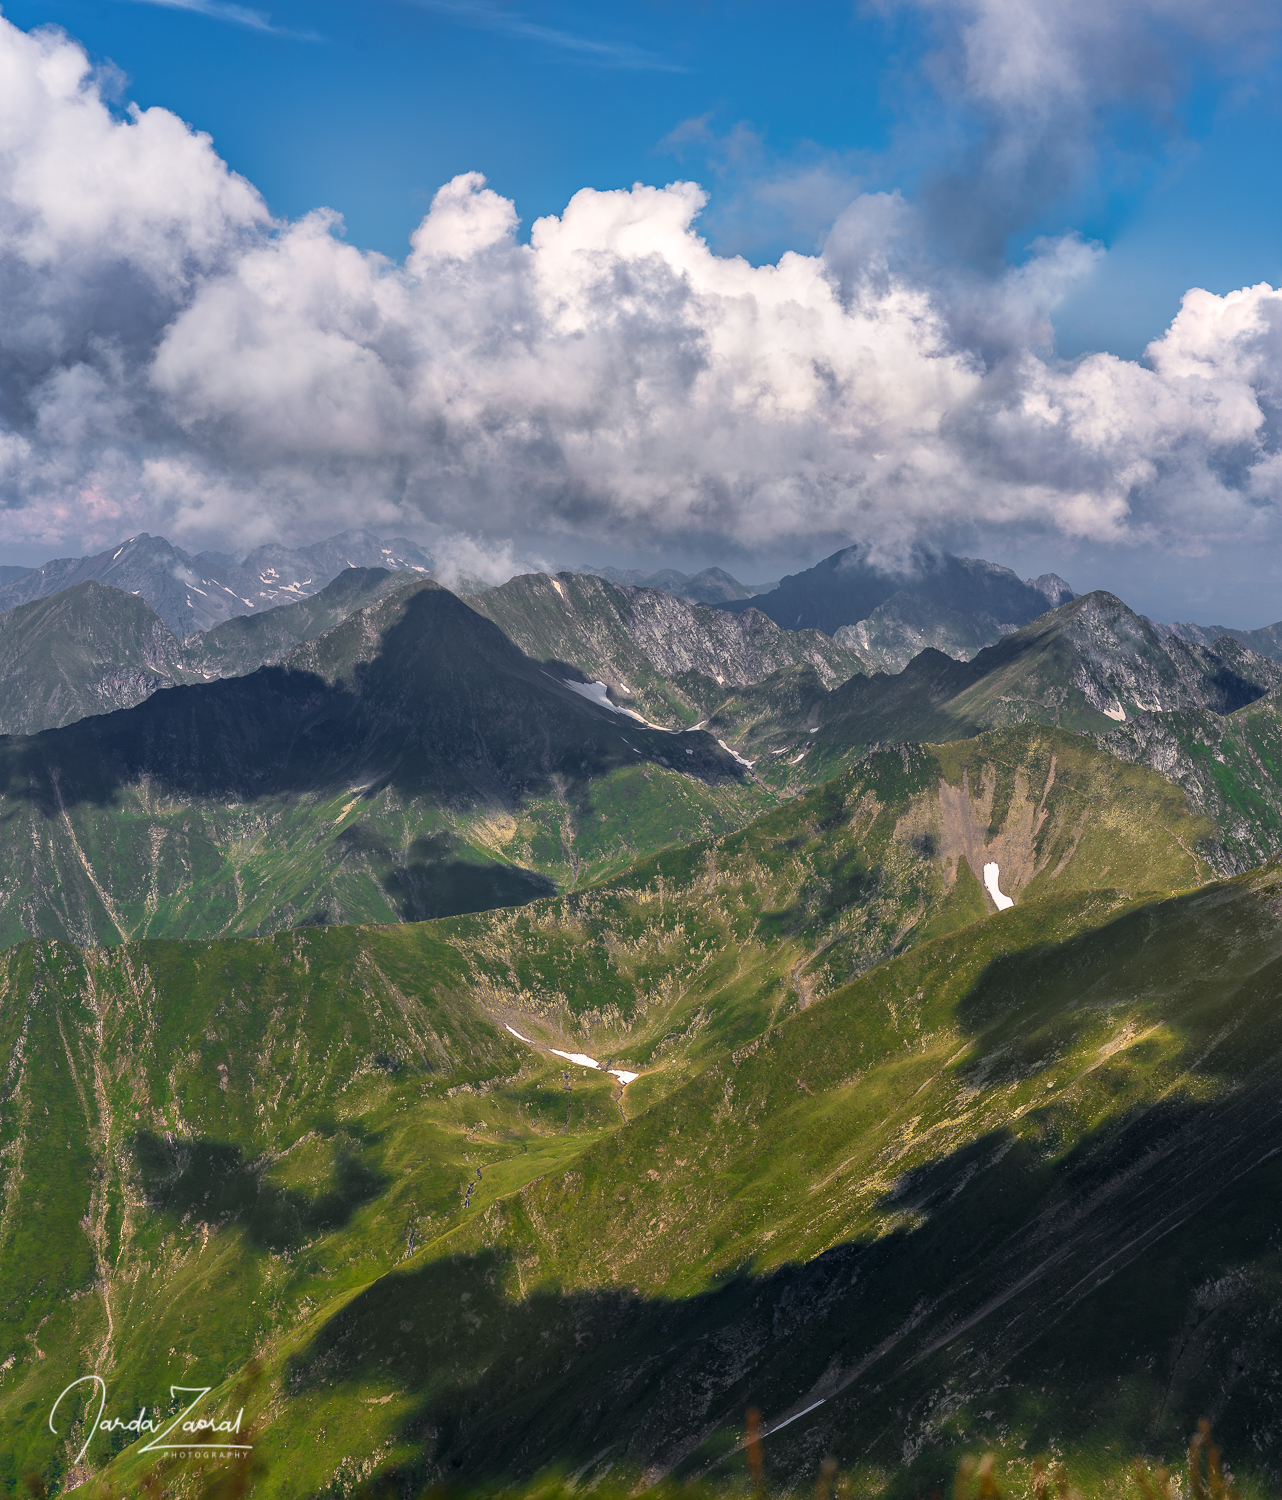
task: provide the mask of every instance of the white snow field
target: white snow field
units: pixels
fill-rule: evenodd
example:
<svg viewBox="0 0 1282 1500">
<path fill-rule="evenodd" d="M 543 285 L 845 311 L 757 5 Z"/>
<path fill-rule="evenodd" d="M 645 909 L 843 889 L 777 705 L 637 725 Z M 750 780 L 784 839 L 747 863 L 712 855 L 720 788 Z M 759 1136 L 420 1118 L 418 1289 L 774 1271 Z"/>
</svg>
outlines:
<svg viewBox="0 0 1282 1500">
<path fill-rule="evenodd" d="M 999 911 L 1013 907 L 1015 903 L 1013 899 L 1002 892 L 999 887 L 999 865 L 995 862 L 989 862 L 984 865 L 984 884 Z"/>
</svg>

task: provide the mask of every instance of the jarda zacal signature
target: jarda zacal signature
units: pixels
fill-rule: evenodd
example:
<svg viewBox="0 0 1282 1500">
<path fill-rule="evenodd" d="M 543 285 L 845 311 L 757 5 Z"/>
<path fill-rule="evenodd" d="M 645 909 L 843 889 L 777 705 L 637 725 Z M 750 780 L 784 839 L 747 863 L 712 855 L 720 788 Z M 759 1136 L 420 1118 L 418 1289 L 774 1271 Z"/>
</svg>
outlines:
<svg viewBox="0 0 1282 1500">
<path fill-rule="evenodd" d="M 208 1416 L 195 1416 L 196 1409 L 213 1388 L 170 1386 L 171 1398 L 192 1397 L 187 1405 L 161 1432 L 159 1420 L 148 1415 L 146 1406 L 128 1420 L 117 1415 L 103 1420 L 108 1391 L 105 1382 L 99 1375 L 86 1375 L 70 1383 L 55 1401 L 49 1415 L 49 1430 L 57 1435 L 54 1419 L 60 1403 L 77 1386 L 90 1382 L 99 1394 L 98 1412 L 73 1463 L 79 1465 L 96 1433 L 121 1431 L 139 1434 L 156 1434 L 140 1449 L 140 1453 L 186 1451 L 240 1453 L 251 1451 L 252 1444 L 235 1441 L 241 1434 L 244 1407 L 234 1417 L 221 1420 Z"/>
</svg>

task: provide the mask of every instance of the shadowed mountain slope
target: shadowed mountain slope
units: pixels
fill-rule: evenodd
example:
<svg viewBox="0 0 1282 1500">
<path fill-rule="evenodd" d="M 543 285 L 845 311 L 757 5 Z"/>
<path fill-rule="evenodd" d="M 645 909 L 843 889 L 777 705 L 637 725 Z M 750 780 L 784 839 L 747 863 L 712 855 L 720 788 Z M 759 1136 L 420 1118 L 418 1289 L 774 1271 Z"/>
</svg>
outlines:
<svg viewBox="0 0 1282 1500">
<path fill-rule="evenodd" d="M 713 1002 L 681 1054 L 695 1066 L 646 1095 L 664 1052 L 628 1087 L 520 1041 L 483 1006 L 529 1036 L 551 1012 L 512 1010 L 467 971 L 492 960 L 482 930 L 511 943 L 517 913 L 382 930 L 327 929 L 215 944 L 138 943 L 89 952 L 34 942 L 3 955 L 1 1025 L 18 1063 L 3 1100 L 9 1212 L 0 1224 L 5 1345 L 16 1355 L 0 1394 L 1 1447 L 52 1475 L 66 1452 L 28 1416 L 97 1359 L 120 1411 L 133 1412 L 167 1382 L 169 1348 L 221 1412 L 251 1354 L 265 1363 L 265 1385 L 249 1397 L 263 1497 L 326 1495 L 382 1468 L 402 1483 L 497 1484 L 553 1467 L 634 1487 L 676 1473 L 741 1488 L 743 1410 L 762 1407 L 771 1487 L 804 1486 L 831 1452 L 864 1488 L 912 1498 L 951 1475 L 960 1452 L 1056 1453 L 1086 1496 L 1114 1494 L 1135 1452 L 1174 1458 L 1199 1416 L 1211 1415 L 1245 1494 L 1281 1478 L 1272 1441 L 1282 1394 L 1270 1375 L 1277 1338 L 1275 1198 L 1282 1150 L 1279 871 L 1142 902 L 1116 890 L 1028 885 L 1015 907 L 948 932 L 741 1038 Z M 757 885 L 749 865 L 726 862 L 714 879 L 650 877 L 646 902 L 673 931 Z M 579 986 L 589 892 L 557 903 L 568 919 L 564 949 L 522 976 L 526 992 Z M 101 1478 L 134 1492 L 148 1459 L 124 1452 Z M 625 956 L 636 935 L 601 911 L 604 947 Z M 639 1025 L 657 1032 L 668 997 L 655 994 Z M 89 1462 L 104 1465 L 117 1438 L 103 1435 Z"/>
<path fill-rule="evenodd" d="M 756 607 L 786 629 L 816 628 L 834 636 L 843 627 L 854 627 L 864 620 L 872 622 L 866 635 L 847 636 L 846 642 L 868 653 L 876 649 L 898 649 L 902 642 L 891 634 L 896 612 L 911 627 L 984 635 L 984 645 L 1072 597 L 1072 589 L 1054 574 L 1023 582 L 1009 569 L 985 561 L 921 552 L 902 568 L 883 567 L 869 562 L 867 548 L 856 546 L 839 551 L 807 571 L 783 578 L 774 590 L 747 601 L 731 601 L 721 607 L 735 611 Z M 873 621 L 877 610 L 891 611 Z M 912 617 L 924 611 L 921 623 Z"/>
<path fill-rule="evenodd" d="M 857 656 L 839 647 L 819 631 L 783 631 L 768 618 L 751 610 L 739 617 L 717 609 L 696 607 L 659 590 L 622 587 L 590 574 L 560 573 L 555 579 L 542 574 L 524 575 L 467 602 L 493 621 L 532 658 L 570 663 L 592 679 L 605 683 L 619 702 L 666 726 L 690 725 L 716 709 L 732 687 L 754 684 L 780 670 L 802 666 L 811 669 L 826 688 L 864 670 Z"/>
<path fill-rule="evenodd" d="M 0 878 L 0 938 L 62 934 L 93 943 L 149 931 L 197 935 L 293 925 L 301 920 L 400 920 L 525 899 L 655 847 L 744 820 L 757 792 L 741 788 L 743 769 L 705 733 L 668 736 L 576 694 L 447 591 L 425 582 L 405 588 L 292 653 L 284 665 L 213 683 L 167 689 L 137 707 L 29 738 L 0 741 L 0 837 L 9 856 Z"/>
</svg>

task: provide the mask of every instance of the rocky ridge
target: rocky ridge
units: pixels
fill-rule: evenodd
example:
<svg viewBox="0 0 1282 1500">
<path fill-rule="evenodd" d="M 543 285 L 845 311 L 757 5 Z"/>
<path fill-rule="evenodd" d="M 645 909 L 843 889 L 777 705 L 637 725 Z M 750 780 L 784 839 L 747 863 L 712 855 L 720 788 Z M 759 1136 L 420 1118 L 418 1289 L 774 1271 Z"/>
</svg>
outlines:
<svg viewBox="0 0 1282 1500">
<path fill-rule="evenodd" d="M 607 684 L 613 699 L 666 726 L 692 723 L 710 713 L 732 688 L 756 684 L 784 668 L 811 667 L 824 687 L 833 686 L 863 669 L 857 657 L 817 630 L 786 631 L 755 609 L 738 614 L 687 603 L 663 591 L 620 586 L 594 575 L 560 573 L 554 578 L 541 574 L 524 575 L 467 601 L 471 607 L 496 623 L 526 654 L 545 661 L 567 663 L 591 679 Z"/>
</svg>

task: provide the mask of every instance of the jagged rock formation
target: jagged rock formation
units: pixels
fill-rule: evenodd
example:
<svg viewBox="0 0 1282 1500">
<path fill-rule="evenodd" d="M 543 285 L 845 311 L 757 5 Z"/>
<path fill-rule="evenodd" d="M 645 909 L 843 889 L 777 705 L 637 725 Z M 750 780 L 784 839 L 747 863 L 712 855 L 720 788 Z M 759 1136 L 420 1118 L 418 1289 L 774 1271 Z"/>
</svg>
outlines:
<svg viewBox="0 0 1282 1500">
<path fill-rule="evenodd" d="M 818 631 L 786 631 L 753 609 L 739 615 L 689 604 L 663 591 L 620 586 L 594 575 L 562 573 L 553 578 L 543 574 L 525 575 L 469 600 L 470 606 L 494 621 L 526 654 L 545 661 L 570 663 L 589 678 L 607 684 L 614 698 L 661 724 L 691 724 L 714 710 L 733 688 L 755 684 L 786 668 L 811 667 L 825 688 L 863 670 L 857 657 Z"/>
<path fill-rule="evenodd" d="M 1046 609 L 1052 609 L 1075 597 L 1070 587 L 1055 574 L 1046 574 L 1023 585 L 1034 596 L 1011 594 L 1008 581 L 999 577 L 1008 570 L 967 559 L 956 560 L 976 583 L 977 605 L 957 598 L 961 590 L 942 591 L 945 598 L 951 593 L 956 603 L 951 607 L 931 588 L 901 588 L 860 623 L 839 627 L 833 639 L 857 653 L 870 669 L 892 672 L 901 671 L 918 652 L 931 647 L 964 662 L 1011 633 Z M 1001 618 L 988 607 L 983 584 L 991 582 L 993 573 L 1003 585 L 994 603 L 998 608 L 1014 606 L 1015 618 Z"/>
<path fill-rule="evenodd" d="M 1154 769 L 1184 790 L 1192 807 L 1212 818 L 1220 831 L 1219 846 L 1213 861 L 1223 874 L 1245 871 L 1273 857 L 1282 847 L 1282 692 L 1274 692 L 1226 716 L 1196 707 L 1177 712 L 1141 712 L 1108 733 L 1097 736 L 1098 742 L 1118 758 Z"/>
<path fill-rule="evenodd" d="M 1172 634 L 1192 643 L 1214 647 L 1222 637 L 1229 637 L 1256 653 L 1282 661 L 1282 622 L 1252 630 L 1221 626 L 1205 626 L 1184 622 L 1177 622 L 1169 625 L 1155 624 L 1154 628 L 1162 635 Z"/>
<path fill-rule="evenodd" d="M 1152 626 L 1115 596 L 1101 591 L 1074 599 L 962 663 L 928 649 L 899 674 L 853 679 L 826 697 L 818 708 L 819 745 L 872 743 L 894 739 L 946 740 L 1006 724 L 1040 722 L 1100 734 L 1140 713 L 1201 709 L 1227 715 L 1282 685 L 1282 666 L 1227 640 L 1214 650 L 1169 636 L 1163 639 Z"/>
</svg>

